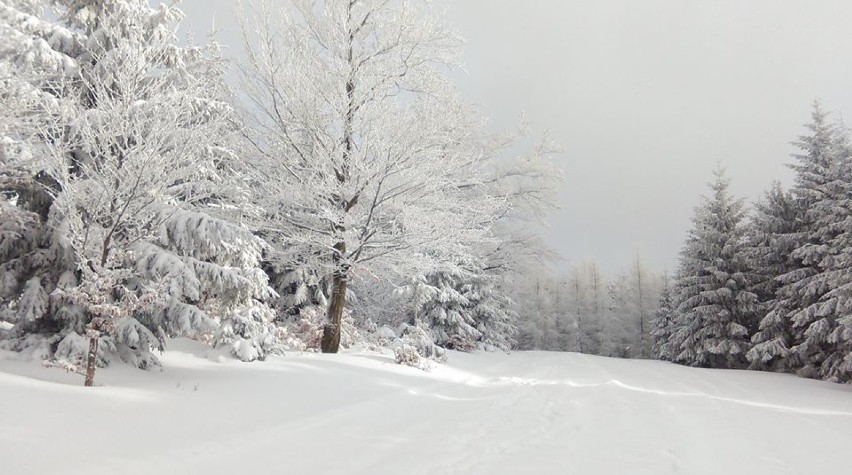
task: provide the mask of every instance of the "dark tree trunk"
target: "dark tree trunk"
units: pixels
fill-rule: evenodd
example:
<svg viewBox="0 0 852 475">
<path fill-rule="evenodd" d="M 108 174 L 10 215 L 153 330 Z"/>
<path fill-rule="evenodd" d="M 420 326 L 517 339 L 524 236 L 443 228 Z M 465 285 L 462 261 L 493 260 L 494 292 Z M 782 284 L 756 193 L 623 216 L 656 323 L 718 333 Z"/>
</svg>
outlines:
<svg viewBox="0 0 852 475">
<path fill-rule="evenodd" d="M 333 279 L 333 284 L 332 299 L 328 311 L 328 323 L 324 326 L 321 347 L 322 353 L 337 353 L 339 349 L 341 333 L 342 318 L 345 301 L 345 297 L 347 286 L 347 280 L 345 276 L 341 274 L 336 274 Z"/>
<path fill-rule="evenodd" d="M 343 310 L 345 305 L 348 275 L 348 266 L 342 263 L 343 255 L 346 251 L 346 247 L 345 242 L 341 241 L 334 246 L 334 260 L 337 265 L 333 278 L 331 301 L 327 313 L 328 321 L 323 329 L 323 334 L 321 344 L 321 351 L 324 353 L 337 353 L 339 349 Z"/>
<path fill-rule="evenodd" d="M 98 336 L 90 337 L 87 361 L 86 376 L 84 386 L 93 386 L 96 367 L 96 363 L 98 344 Z"/>
</svg>

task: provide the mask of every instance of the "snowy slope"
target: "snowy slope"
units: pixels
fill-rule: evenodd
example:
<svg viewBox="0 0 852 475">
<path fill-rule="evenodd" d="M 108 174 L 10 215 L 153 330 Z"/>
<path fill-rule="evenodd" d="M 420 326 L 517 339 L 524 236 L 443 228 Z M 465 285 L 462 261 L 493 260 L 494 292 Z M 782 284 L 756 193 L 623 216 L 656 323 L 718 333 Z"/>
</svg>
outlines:
<svg viewBox="0 0 852 475">
<path fill-rule="evenodd" d="M 658 362 L 609 359 L 568 353 L 451 354 L 450 362 L 429 372 L 394 365 L 388 356 L 354 352 L 338 355 L 303 354 L 248 364 L 206 354 L 206 348 L 189 341 L 174 341 L 163 358 L 165 371 L 151 374 L 122 366 L 99 371 L 100 388 L 83 388 L 80 376 L 13 360 L 10 354 L 0 355 L 0 472 L 7 474 L 343 473 L 368 474 L 517 474 L 521 473 L 686 474 L 851 474 L 848 452 L 852 444 L 852 387 L 765 373 L 691 369 Z"/>
</svg>

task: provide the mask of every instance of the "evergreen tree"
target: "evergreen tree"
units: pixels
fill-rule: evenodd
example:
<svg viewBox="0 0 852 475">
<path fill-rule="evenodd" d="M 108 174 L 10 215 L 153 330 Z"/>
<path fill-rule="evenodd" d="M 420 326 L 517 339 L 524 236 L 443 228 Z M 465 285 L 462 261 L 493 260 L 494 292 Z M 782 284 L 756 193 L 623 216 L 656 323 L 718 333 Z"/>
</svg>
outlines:
<svg viewBox="0 0 852 475">
<path fill-rule="evenodd" d="M 519 287 L 527 294 L 516 292 L 527 303 L 518 308 L 519 318 L 519 325 L 518 348 L 526 350 L 554 350 L 558 348 L 559 325 L 558 324 L 559 316 L 564 313 L 562 309 L 566 304 L 567 296 L 561 291 L 557 279 L 544 275 L 519 283 Z"/>
<path fill-rule="evenodd" d="M 217 44 L 177 48 L 174 34 L 182 13 L 174 7 L 149 8 L 145 0 L 61 1 L 57 17 L 39 18 L 5 5 L 0 13 L 17 43 L 3 51 L 2 63 L 18 71 L 23 81 L 3 83 L 2 98 L 16 98 L 19 90 L 33 91 L 27 122 L 18 121 L 11 133 L 31 151 L 17 156 L 14 164 L 13 196 L 2 208 L 34 223 L 36 242 L 14 245 L 0 263 L 26 285 L 2 292 L 10 307 L 33 301 L 33 296 L 48 295 L 49 305 L 28 305 L 28 318 L 17 318 L 7 346 L 21 350 L 38 343 L 41 355 L 78 363 L 88 359 L 87 384 L 92 384 L 95 358 L 105 364 L 107 352 L 116 352 L 124 359 L 144 368 L 158 364 L 150 351 L 163 348 L 166 336 L 212 336 L 216 344 L 228 344 L 243 360 L 257 359 L 276 347 L 265 300 L 274 295 L 258 265 L 265 243 L 229 219 L 251 211 L 238 169 L 240 163 L 227 144 L 233 132 L 229 93 L 222 84 L 222 65 Z"/>
<path fill-rule="evenodd" d="M 674 360 L 690 365 L 723 368 L 740 368 L 746 365 L 745 353 L 750 349 L 750 335 L 756 325 L 756 295 L 749 290 L 752 284 L 745 253 L 742 221 L 744 216 L 743 201 L 732 198 L 728 190 L 729 181 L 719 168 L 715 173 L 715 180 L 711 186 L 713 193 L 696 209 L 693 224 L 681 254 L 676 280 L 677 317 L 672 342 L 680 351 Z"/>
<path fill-rule="evenodd" d="M 652 357 L 663 360 L 669 361 L 673 361 L 679 352 L 678 349 L 672 346 L 672 336 L 675 319 L 675 313 L 673 297 L 673 292 L 668 277 L 664 275 L 662 289 L 660 295 L 658 309 L 654 312 L 651 324 L 650 336 L 652 340 L 651 353 Z"/>
<path fill-rule="evenodd" d="M 634 302 L 632 298 L 628 274 L 620 273 L 610 280 L 607 286 L 608 306 L 604 319 L 602 345 L 601 350 L 598 354 L 613 357 L 626 358 L 634 355 L 638 341 L 638 326 L 635 321 L 636 313 L 633 307 Z"/>
<path fill-rule="evenodd" d="M 654 300 L 659 291 L 657 287 L 656 279 L 642 264 L 641 259 L 637 256 L 628 270 L 620 274 L 611 282 L 609 290 L 610 302 L 607 333 L 611 341 L 607 354 L 625 357 L 632 357 L 643 358 L 648 357 L 650 350 L 650 317 L 656 306 Z"/>
<path fill-rule="evenodd" d="M 776 277 L 779 287 L 776 292 L 776 298 L 770 303 L 767 317 L 783 328 L 789 325 L 792 334 L 787 358 L 776 364 L 783 369 L 796 369 L 801 375 L 809 377 L 827 377 L 829 370 L 822 366 L 833 351 L 834 344 L 829 341 L 837 327 L 834 311 L 837 302 L 830 297 L 825 300 L 832 284 L 825 273 L 830 265 L 840 265 L 831 255 L 840 251 L 831 245 L 838 242 L 844 211 L 834 208 L 843 201 L 842 161 L 847 160 L 849 147 L 842 129 L 830 120 L 819 104 L 814 104 L 811 121 L 807 126 L 811 134 L 800 137 L 795 144 L 800 151 L 793 155 L 797 162 L 790 167 L 796 172 L 795 181 L 791 191 L 796 209 L 796 225 L 794 231 L 783 235 L 783 245 L 791 249 L 784 273 Z M 783 338 L 783 331 L 774 336 Z"/>
<path fill-rule="evenodd" d="M 791 323 L 781 312 L 777 311 L 776 297 L 780 284 L 777 278 L 792 271 L 792 253 L 799 231 L 803 211 L 798 206 L 792 194 L 782 189 L 780 184 L 776 182 L 754 206 L 754 212 L 747 229 L 748 238 L 748 252 L 755 279 L 752 289 L 758 298 L 759 329 L 752 337 L 753 346 L 746 355 L 752 367 L 780 371 L 791 371 L 789 354 L 793 341 Z"/>
<path fill-rule="evenodd" d="M 579 305 L 577 309 L 578 341 L 578 352 L 597 355 L 602 354 L 604 342 L 604 323 L 606 307 L 606 294 L 607 283 L 601 270 L 596 262 L 591 262 L 583 267 L 587 278 L 587 285 L 585 290 L 588 294 L 588 307 L 584 312 Z M 575 285 L 575 292 L 579 293 L 583 287 L 579 285 Z"/>
<path fill-rule="evenodd" d="M 569 291 L 569 282 L 555 276 L 550 282 L 553 286 L 553 312 L 551 316 L 554 325 L 555 335 L 555 349 L 562 351 L 578 351 L 578 316 L 575 309 L 579 309 L 585 307 L 584 297 L 581 293 L 578 300 L 578 295 L 574 292 Z"/>
<path fill-rule="evenodd" d="M 414 321 L 423 325 L 431 331 L 434 343 L 444 348 L 468 351 L 478 348 L 489 350 L 497 349 L 507 351 L 515 345 L 513 337 L 517 334 L 516 315 L 511 308 L 511 301 L 496 287 L 494 278 L 479 272 L 461 272 L 454 270 L 436 273 L 421 279 L 414 286 Z"/>
<path fill-rule="evenodd" d="M 0 3 L 0 319 L 15 325 L 0 346 L 31 353 L 34 358 L 46 358 L 53 354 L 57 346 L 57 340 L 34 337 L 29 334 L 54 334 L 68 326 L 82 332 L 83 315 L 81 309 L 52 292 L 60 286 L 75 285 L 78 279 L 73 249 L 62 238 L 61 229 L 49 224 L 56 182 L 50 175 L 44 172 L 38 146 L 45 139 L 39 135 L 49 115 L 62 110 L 63 106 L 77 98 L 74 90 L 63 86 L 65 76 L 76 74 L 83 36 L 61 24 L 40 19 L 47 2 L 15 0 Z M 28 308 L 26 313 L 15 310 L 21 300 L 36 293 L 47 295 L 47 305 Z"/>
<path fill-rule="evenodd" d="M 793 252 L 805 265 L 809 265 L 812 273 L 795 284 L 794 291 L 804 297 L 800 301 L 801 305 L 791 317 L 798 338 L 793 349 L 796 360 L 803 364 L 802 375 L 847 382 L 852 376 L 849 364 L 849 332 L 848 321 L 850 273 L 849 260 L 850 247 L 849 226 L 852 209 L 852 153 L 847 131 L 839 125 L 827 125 L 824 114 L 814 121 L 814 130 L 824 131 L 825 137 L 814 136 L 802 138 L 799 145 L 808 157 L 818 153 L 825 158 L 827 169 L 814 188 L 815 193 L 803 196 L 816 196 L 813 204 L 805 210 L 806 222 L 811 223 L 806 242 Z"/>
<path fill-rule="evenodd" d="M 831 198 L 826 200 L 819 208 L 825 213 L 820 221 L 826 226 L 826 234 L 830 237 L 828 254 L 821 263 L 825 270 L 817 278 L 817 285 L 828 290 L 821 298 L 816 313 L 823 318 L 829 327 L 827 336 L 820 332 L 805 332 L 810 341 L 805 340 L 807 345 L 822 345 L 825 349 L 825 357 L 820 364 L 820 375 L 824 378 L 838 382 L 852 382 L 852 154 L 847 150 L 834 168 L 832 175 L 833 180 Z"/>
</svg>

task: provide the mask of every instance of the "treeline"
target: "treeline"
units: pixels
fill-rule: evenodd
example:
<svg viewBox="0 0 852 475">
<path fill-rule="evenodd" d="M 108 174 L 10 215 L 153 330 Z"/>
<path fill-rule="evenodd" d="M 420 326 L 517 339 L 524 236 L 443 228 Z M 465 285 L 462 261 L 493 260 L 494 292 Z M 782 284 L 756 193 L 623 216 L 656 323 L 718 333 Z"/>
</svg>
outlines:
<svg viewBox="0 0 852 475">
<path fill-rule="evenodd" d="M 515 344 L 517 317 L 507 284 L 548 253 L 528 224 L 552 208 L 560 176 L 547 159 L 553 149 L 546 141 L 520 157 L 505 156 L 518 134 L 488 135 L 478 111 L 459 96 L 446 74 L 459 55 L 460 42 L 425 1 L 255 2 L 240 14 L 246 57 L 238 64 L 239 89 L 226 83 L 222 44 L 179 42 L 175 34 L 184 16 L 176 6 L 150 7 L 147 0 L 3 0 L 0 11 L 0 347 L 85 373 L 90 385 L 96 368 L 117 358 L 143 368 L 156 367 L 169 337 L 184 336 L 206 341 L 248 362 L 295 348 L 333 352 L 356 341 L 396 347 L 399 360 L 416 365 L 418 358 L 439 356 L 444 349 L 509 349 Z"/>
<path fill-rule="evenodd" d="M 667 276 L 651 272 L 638 256 L 629 267 L 611 277 L 607 277 L 595 261 L 572 265 L 568 271 L 556 276 L 543 276 L 526 282 L 522 289 L 523 301 L 532 303 L 522 314 L 518 347 L 525 349 L 568 351 L 605 356 L 629 358 L 650 358 L 652 354 L 652 324 L 659 307 L 660 295 L 668 280 Z"/>
<path fill-rule="evenodd" d="M 847 130 L 839 123 L 834 123 L 817 103 L 806 133 L 795 142 L 794 164 L 795 180 L 788 190 L 776 182 L 748 212 L 743 201 L 732 196 L 724 172 L 717 170 L 710 192 L 695 211 L 692 226 L 680 255 L 680 263 L 670 288 L 664 289 L 661 307 L 653 324 L 655 357 L 683 364 L 716 368 L 746 368 L 797 373 L 806 377 L 845 382 L 852 380 L 852 148 Z"/>
<path fill-rule="evenodd" d="M 680 253 L 679 265 L 671 278 L 647 270 L 638 257 L 630 267 L 610 278 L 593 262 L 576 265 L 559 276 L 542 276 L 519 283 L 518 293 L 527 304 L 521 311 L 519 346 L 525 349 L 568 351 L 615 357 L 655 358 L 693 366 L 792 372 L 802 376 L 841 382 L 852 381 L 852 147 L 848 130 L 834 121 L 815 103 L 807 133 L 794 142 L 794 182 L 788 190 L 776 181 L 749 210 L 744 200 L 732 197 L 724 170 L 716 169 L 709 192 L 695 211 L 692 227 Z"/>
</svg>

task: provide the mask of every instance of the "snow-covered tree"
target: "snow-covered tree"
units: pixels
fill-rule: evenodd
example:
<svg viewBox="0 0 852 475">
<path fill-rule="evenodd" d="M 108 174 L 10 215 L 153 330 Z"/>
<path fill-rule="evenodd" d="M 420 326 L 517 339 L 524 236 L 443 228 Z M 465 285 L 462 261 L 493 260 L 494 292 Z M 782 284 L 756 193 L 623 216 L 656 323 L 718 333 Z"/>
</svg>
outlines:
<svg viewBox="0 0 852 475">
<path fill-rule="evenodd" d="M 848 138 L 842 127 L 830 121 L 827 113 L 816 102 L 808 126 L 809 134 L 801 137 L 795 144 L 800 151 L 792 156 L 797 160 L 791 167 L 795 172 L 795 182 L 791 189 L 795 220 L 788 232 L 778 234 L 779 242 L 788 258 L 778 268 L 776 297 L 768 303 L 768 312 L 765 319 L 767 331 L 756 337 L 772 346 L 764 351 L 753 353 L 753 360 L 766 362 L 779 369 L 795 369 L 805 377 L 829 377 L 831 364 L 828 357 L 834 353 L 836 338 L 844 332 L 838 325 L 837 300 L 828 295 L 835 286 L 841 284 L 845 269 L 838 272 L 829 272 L 829 268 L 842 269 L 841 260 L 834 257 L 843 253 L 841 236 L 846 214 L 844 203 L 848 198 L 844 189 L 849 179 L 844 169 L 849 156 Z"/>
<path fill-rule="evenodd" d="M 248 51 L 243 76 L 252 132 L 246 137 L 254 152 L 258 199 L 267 213 L 257 227 L 274 245 L 271 259 L 288 265 L 306 265 L 332 278 L 324 351 L 335 352 L 338 347 L 339 328 L 349 279 L 361 271 L 390 278 L 454 271 L 455 263 L 475 260 L 484 244 L 496 241 L 489 233 L 504 197 L 470 191 L 485 188 L 495 142 L 481 140 L 482 123 L 471 107 L 460 101 L 444 70 L 457 59 L 459 43 L 427 3 L 412 0 L 327 2 L 312 0 L 296 0 L 280 3 L 263 2 L 242 24 Z"/>
<path fill-rule="evenodd" d="M 798 175 L 793 192 L 801 199 L 804 212 L 803 238 L 792 254 L 800 263 L 801 276 L 798 280 L 784 279 L 785 287 L 778 292 L 797 297 L 798 306 L 789 314 L 797 344 L 791 349 L 802 374 L 840 381 L 848 381 L 852 376 L 849 355 L 849 294 L 850 290 L 849 263 L 850 245 L 849 230 L 852 205 L 852 149 L 847 131 L 838 124 L 830 123 L 826 115 L 817 104 L 812 115 L 811 135 L 800 138 L 797 145 L 802 152 L 796 156 L 799 162 L 794 168 Z"/>
<path fill-rule="evenodd" d="M 521 330 L 520 338 L 524 343 L 520 348 L 559 351 L 571 351 L 596 355 L 607 354 L 607 346 L 610 336 L 607 331 L 621 330 L 621 326 L 607 324 L 609 301 L 608 282 L 598 264 L 593 261 L 572 265 L 562 274 L 552 275 L 544 274 L 528 280 L 525 285 L 535 288 L 527 289 L 520 295 L 524 303 L 520 308 L 529 313 L 520 316 L 519 323 Z"/>
<path fill-rule="evenodd" d="M 275 303 L 276 309 L 278 313 L 277 320 L 284 322 L 297 318 L 307 309 L 325 310 L 329 293 L 328 282 L 315 271 L 307 266 L 284 268 L 277 266 L 270 262 L 264 262 L 264 270 L 269 277 L 269 283 L 279 296 Z"/>
<path fill-rule="evenodd" d="M 606 354 L 644 358 L 649 356 L 650 341 L 650 317 L 656 306 L 656 300 L 659 292 L 655 276 L 646 269 L 638 255 L 629 268 L 611 281 L 608 289 L 610 300 L 606 332 L 608 341 Z"/>
<path fill-rule="evenodd" d="M 829 188 L 830 196 L 815 208 L 823 213 L 817 222 L 825 228 L 824 235 L 827 239 L 830 250 L 820 263 L 824 270 L 816 279 L 818 287 L 828 290 L 821 298 L 815 311 L 817 316 L 824 319 L 826 328 L 815 323 L 805 333 L 804 349 L 801 345 L 793 349 L 799 351 L 807 351 L 816 346 L 824 348 L 820 365 L 820 376 L 833 381 L 842 382 L 852 381 L 852 271 L 852 199 L 852 150 L 847 148 L 833 168 L 831 174 L 832 182 Z"/>
<path fill-rule="evenodd" d="M 431 330 L 435 344 L 450 349 L 469 351 L 477 348 L 489 350 L 500 350 L 507 351 L 515 345 L 514 337 L 517 332 L 515 325 L 515 316 L 511 308 L 511 303 L 496 287 L 493 277 L 474 270 L 467 273 L 460 272 L 450 273 L 435 273 L 429 279 L 418 282 L 413 286 L 415 311 L 414 315 L 415 321 L 420 322 Z"/>
<path fill-rule="evenodd" d="M 440 272 L 433 274 L 428 278 L 421 277 L 412 286 L 414 313 L 414 322 L 422 324 L 431 331 L 433 342 L 442 347 L 465 351 L 473 350 L 482 333 L 478 330 L 471 310 L 474 304 L 470 299 L 470 285 L 466 283 L 473 279 L 459 271 L 453 272 Z"/>
<path fill-rule="evenodd" d="M 752 280 L 744 248 L 744 231 L 742 223 L 744 216 L 743 202 L 733 198 L 728 190 L 729 182 L 721 169 L 717 169 L 711 188 L 714 194 L 703 199 L 703 203 L 694 211 L 693 224 L 681 253 L 675 286 L 676 290 L 677 315 L 672 342 L 681 350 L 674 360 L 686 364 L 722 368 L 743 368 L 746 363 L 745 355 L 750 348 L 750 337 L 756 324 L 757 295 L 750 291 Z"/>
<path fill-rule="evenodd" d="M 36 357 L 44 357 L 51 352 L 50 345 L 42 340 L 24 337 L 24 333 L 35 331 L 51 331 L 57 324 L 41 316 L 61 314 L 72 321 L 79 316 L 79 310 L 50 294 L 60 282 L 75 281 L 73 253 L 67 244 L 61 242 L 58 230 L 48 224 L 52 201 L 49 190 L 56 190 L 55 180 L 43 172 L 36 162 L 39 156 L 33 146 L 39 143 L 38 134 L 46 114 L 60 109 L 66 99 L 66 91 L 58 86 L 63 77 L 76 71 L 76 57 L 79 53 L 79 37 L 63 26 L 38 18 L 44 12 L 45 2 L 15 0 L 0 3 L 0 318 L 16 325 L 10 335 L 14 340 L 3 344 L 17 350 L 28 350 Z M 37 288 L 48 295 L 48 305 L 29 308 L 26 314 L 15 309 L 25 294 L 33 295 Z"/>
<path fill-rule="evenodd" d="M 565 300 L 565 296 L 556 299 L 563 291 L 558 280 L 547 275 L 538 275 L 517 283 L 514 294 L 523 304 L 516 307 L 519 314 L 518 323 L 519 330 L 518 341 L 518 348 L 523 349 L 554 350 L 558 348 L 558 321 L 561 305 Z"/>
<path fill-rule="evenodd" d="M 662 282 L 662 288 L 660 293 L 658 307 L 653 314 L 650 333 L 652 342 L 651 349 L 651 354 L 654 358 L 669 361 L 673 361 L 675 357 L 679 354 L 679 349 L 672 346 L 672 336 L 675 319 L 675 312 L 673 296 L 673 292 L 669 278 L 664 275 Z"/>
<path fill-rule="evenodd" d="M 780 184 L 776 182 L 754 206 L 754 212 L 747 228 L 748 252 L 755 279 L 753 290 L 758 297 L 759 305 L 758 310 L 759 328 L 752 338 L 753 345 L 747 356 L 753 367 L 781 371 L 790 370 L 788 355 L 793 342 L 791 323 L 778 309 L 776 294 L 780 285 L 777 278 L 792 271 L 792 252 L 801 227 L 803 210 L 799 208 L 792 194 L 782 189 Z"/>
<path fill-rule="evenodd" d="M 590 354 L 602 354 L 605 339 L 604 332 L 607 304 L 607 281 L 597 262 L 592 261 L 582 266 L 586 277 L 587 309 L 581 316 L 581 311 L 577 310 L 578 342 L 577 351 Z M 575 293 L 580 291 L 575 278 L 573 284 Z"/>
<path fill-rule="evenodd" d="M 638 329 L 635 304 L 628 274 L 619 273 L 607 282 L 607 305 L 602 324 L 602 343 L 599 355 L 624 358 L 634 356 L 638 339 Z"/>
<path fill-rule="evenodd" d="M 27 129 L 22 127 L 16 133 L 34 150 L 26 171 L 48 181 L 45 227 L 54 231 L 48 251 L 62 250 L 64 267 L 49 264 L 44 274 L 59 274 L 44 291 L 66 305 L 47 306 L 47 312 L 35 318 L 40 324 L 19 324 L 13 334 L 23 340 L 38 332 L 57 348 L 52 356 L 80 363 L 88 352 L 87 384 L 91 385 L 99 343 L 142 368 L 157 364 L 150 350 L 163 348 L 165 336 L 215 334 L 214 342 L 229 345 L 244 360 L 256 359 L 275 348 L 270 310 L 262 301 L 274 295 L 258 265 L 265 243 L 228 219 L 251 210 L 237 172 L 238 159 L 228 147 L 228 138 L 234 135 L 232 113 L 224 83 L 218 45 L 176 47 L 175 29 L 183 13 L 173 7 L 150 8 L 145 0 L 65 1 L 54 2 L 59 8 L 56 22 L 14 14 L 18 42 L 6 60 L 22 69 L 32 57 L 55 61 L 63 68 L 32 64 L 29 85 L 35 92 Z M 35 291 L 35 283 L 27 286 L 13 304 Z M 88 350 L 81 345 L 83 331 L 90 336 Z M 53 70 L 53 76 L 34 73 Z"/>
<path fill-rule="evenodd" d="M 576 331 L 577 325 L 575 315 L 565 310 L 568 304 L 570 298 L 570 294 L 567 290 L 568 283 L 560 276 L 554 276 L 550 282 L 552 286 L 552 291 L 553 307 L 549 316 L 553 323 L 555 334 L 555 345 L 553 349 L 565 351 L 576 351 L 577 337 Z"/>
</svg>

